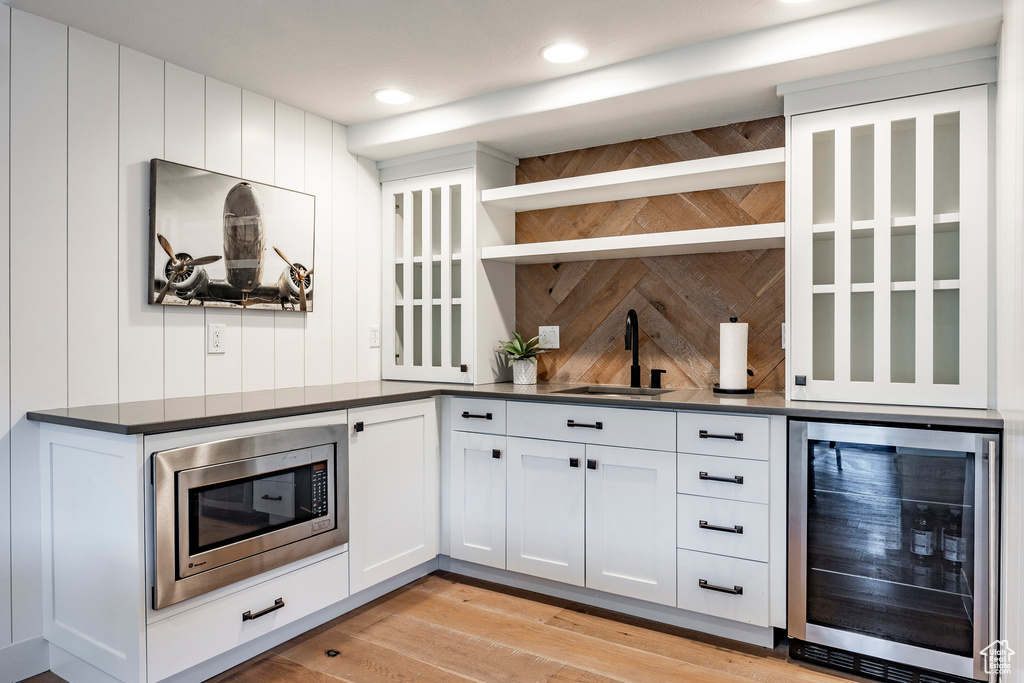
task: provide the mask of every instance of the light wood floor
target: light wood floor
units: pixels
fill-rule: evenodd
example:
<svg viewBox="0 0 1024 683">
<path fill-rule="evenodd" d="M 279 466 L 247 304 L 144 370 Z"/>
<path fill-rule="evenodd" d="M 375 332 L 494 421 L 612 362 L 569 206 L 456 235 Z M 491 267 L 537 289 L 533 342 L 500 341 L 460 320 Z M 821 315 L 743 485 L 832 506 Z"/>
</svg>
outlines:
<svg viewBox="0 0 1024 683">
<path fill-rule="evenodd" d="M 818 683 L 846 683 L 866 680 L 787 660 L 783 650 L 768 651 L 570 602 L 438 572 L 421 579 L 370 604 L 312 630 L 210 680 L 215 683 L 388 683 L 398 681 L 438 682 L 442 681 L 590 683 L 629 682 Z M 64 683 L 60 677 L 48 672 L 22 683 Z"/>
<path fill-rule="evenodd" d="M 761 650 L 560 600 L 446 574 L 434 574 L 307 633 L 212 679 L 218 683 L 309 683 L 419 681 L 550 681 L 560 683 L 606 683 L 610 681 L 680 681 L 740 683 L 840 683 L 857 679 L 786 660 L 784 652 Z"/>
</svg>

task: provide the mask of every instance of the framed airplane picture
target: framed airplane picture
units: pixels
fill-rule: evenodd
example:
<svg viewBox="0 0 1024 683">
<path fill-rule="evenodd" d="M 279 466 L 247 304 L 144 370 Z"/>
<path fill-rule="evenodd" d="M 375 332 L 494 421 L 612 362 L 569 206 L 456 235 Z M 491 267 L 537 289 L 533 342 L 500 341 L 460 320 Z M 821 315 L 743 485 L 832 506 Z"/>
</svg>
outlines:
<svg viewBox="0 0 1024 683">
<path fill-rule="evenodd" d="M 314 295 L 314 232 L 315 196 L 157 159 L 151 161 L 151 196 L 150 219 L 151 237 L 149 303 L 161 305 L 223 307 L 312 312 Z"/>
</svg>

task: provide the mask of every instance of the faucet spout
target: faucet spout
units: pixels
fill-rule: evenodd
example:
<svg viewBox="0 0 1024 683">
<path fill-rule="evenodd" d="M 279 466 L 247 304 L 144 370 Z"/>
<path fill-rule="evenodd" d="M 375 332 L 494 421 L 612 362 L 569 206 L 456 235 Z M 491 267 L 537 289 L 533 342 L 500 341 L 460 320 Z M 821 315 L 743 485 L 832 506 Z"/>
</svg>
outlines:
<svg viewBox="0 0 1024 683">
<path fill-rule="evenodd" d="M 640 377 L 639 352 L 639 326 L 637 313 L 634 309 L 630 309 L 627 314 L 626 320 L 625 339 L 625 350 L 632 350 L 631 379 L 630 387 L 641 387 Z"/>
</svg>

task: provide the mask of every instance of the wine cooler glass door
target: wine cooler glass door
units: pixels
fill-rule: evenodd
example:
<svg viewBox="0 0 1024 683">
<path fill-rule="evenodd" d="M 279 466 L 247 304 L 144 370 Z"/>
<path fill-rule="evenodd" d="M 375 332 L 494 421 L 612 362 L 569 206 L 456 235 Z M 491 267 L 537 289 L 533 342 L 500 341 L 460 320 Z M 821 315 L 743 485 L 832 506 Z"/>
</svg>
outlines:
<svg viewBox="0 0 1024 683">
<path fill-rule="evenodd" d="M 804 605 L 790 616 L 803 625 L 804 639 L 957 675 L 977 676 L 980 650 L 988 643 L 989 588 L 988 439 L 982 435 L 884 427 L 794 422 L 790 428 L 806 434 L 798 441 L 791 440 L 791 476 L 803 473 L 801 490 L 791 497 L 791 514 L 800 513 L 803 544 L 791 537 L 791 554 L 798 544 L 798 564 L 791 564 L 791 595 L 798 578 Z"/>
</svg>

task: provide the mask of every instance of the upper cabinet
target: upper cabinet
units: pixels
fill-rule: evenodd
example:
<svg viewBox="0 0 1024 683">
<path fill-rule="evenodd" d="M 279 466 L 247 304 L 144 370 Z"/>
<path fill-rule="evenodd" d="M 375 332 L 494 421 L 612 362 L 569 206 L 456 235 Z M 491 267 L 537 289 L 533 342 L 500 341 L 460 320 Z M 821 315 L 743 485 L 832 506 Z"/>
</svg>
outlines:
<svg viewBox="0 0 1024 683">
<path fill-rule="evenodd" d="M 382 183 L 382 214 L 383 300 L 382 375 L 384 379 L 471 383 L 487 383 L 506 378 L 507 371 L 495 352 L 499 339 L 507 339 L 514 324 L 514 265 L 502 263 L 485 264 L 479 259 L 480 248 L 514 239 L 514 212 L 498 207 L 484 207 L 479 200 L 479 191 L 514 181 L 515 159 L 477 144 L 439 151 L 430 157 L 419 156 L 379 164 Z"/>
<path fill-rule="evenodd" d="M 791 117 L 790 292 L 791 343 L 789 381 L 792 398 L 986 408 L 988 390 L 990 185 L 988 86 L 979 86 L 800 115 Z"/>
</svg>

